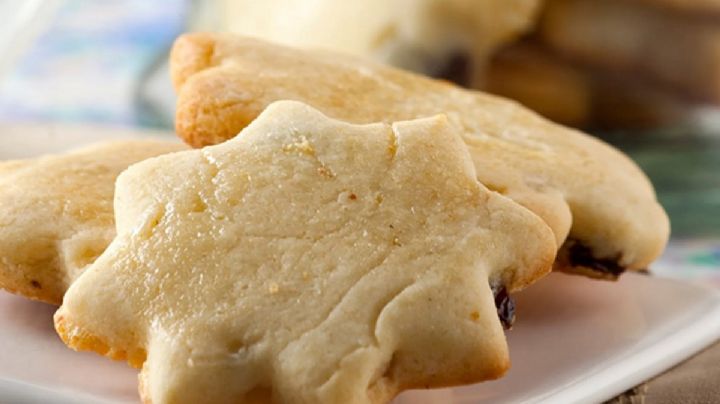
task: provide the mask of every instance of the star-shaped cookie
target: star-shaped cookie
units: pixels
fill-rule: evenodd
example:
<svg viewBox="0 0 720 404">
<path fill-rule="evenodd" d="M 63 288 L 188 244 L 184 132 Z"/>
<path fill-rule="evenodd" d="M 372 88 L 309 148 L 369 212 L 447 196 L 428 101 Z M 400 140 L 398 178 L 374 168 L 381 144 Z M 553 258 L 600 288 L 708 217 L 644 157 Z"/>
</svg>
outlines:
<svg viewBox="0 0 720 404">
<path fill-rule="evenodd" d="M 556 268 L 584 272 L 593 276 L 613 278 L 626 269 L 643 269 L 661 253 L 668 239 L 669 229 L 668 219 L 657 201 L 651 184 L 634 163 L 624 155 L 606 144 L 582 133 L 553 124 L 513 102 L 347 56 L 328 52 L 298 50 L 252 39 L 220 34 L 187 34 L 176 41 L 171 57 L 172 76 L 179 95 L 176 122 L 178 134 L 191 145 L 199 146 L 218 143 L 233 137 L 271 102 L 284 99 L 298 100 L 313 106 L 329 116 L 355 123 L 389 122 L 445 113 L 452 122 L 462 129 L 462 136 L 471 154 L 480 182 L 495 191 L 507 196 L 536 213 L 553 229 L 560 251 Z"/>
<path fill-rule="evenodd" d="M 112 204 L 115 178 L 131 164 L 159 155 L 187 149 L 184 145 L 174 141 L 146 140 L 132 140 L 101 143 L 66 153 L 31 159 L 0 162 L 0 288 L 34 299 L 59 305 L 66 289 L 82 270 L 99 256 L 111 241 L 115 234 Z"/>
<path fill-rule="evenodd" d="M 116 192 L 117 237 L 103 255 L 72 285 L 55 317 L 57 331 L 71 348 L 98 352 L 141 368 L 140 389 L 144 402 L 160 403 L 282 402 L 293 403 L 349 403 L 386 402 L 403 389 L 452 385 L 500 377 L 509 365 L 507 349 L 491 288 L 514 291 L 527 285 L 550 271 L 556 245 L 551 231 L 535 214 L 480 185 L 463 141 L 444 116 L 387 124 L 353 125 L 330 119 L 302 103 L 283 101 L 271 105 L 240 136 L 221 145 L 165 156 L 135 165 L 118 178 Z"/>
</svg>

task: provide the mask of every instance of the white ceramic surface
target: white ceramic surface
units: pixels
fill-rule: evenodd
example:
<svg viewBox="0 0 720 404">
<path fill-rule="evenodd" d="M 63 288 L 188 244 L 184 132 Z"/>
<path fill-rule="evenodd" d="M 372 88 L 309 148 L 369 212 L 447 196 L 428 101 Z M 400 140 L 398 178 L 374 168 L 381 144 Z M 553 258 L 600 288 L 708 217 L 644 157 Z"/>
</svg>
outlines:
<svg viewBox="0 0 720 404">
<path fill-rule="evenodd" d="M 503 379 L 467 387 L 442 390 L 430 394 L 418 392 L 407 393 L 398 400 L 401 404 L 418 403 L 594 403 L 609 399 L 662 372 L 720 338 L 720 294 L 718 290 L 678 281 L 637 274 L 626 274 L 617 282 L 598 281 L 560 273 L 552 274 L 517 296 L 517 319 L 515 327 L 507 334 L 513 367 Z"/>
<path fill-rule="evenodd" d="M 616 283 L 598 282 L 575 276 L 553 274 L 517 297 L 518 319 L 515 328 L 508 333 L 513 367 L 505 379 L 462 388 L 404 393 L 396 403 L 546 403 L 597 402 L 611 397 L 659 373 L 720 337 L 720 295 L 717 291 L 679 282 L 629 273 Z M 75 353 L 65 348 L 52 329 L 52 307 L 0 292 L 0 403 L 88 403 L 93 402 L 126 403 L 137 401 L 135 371 L 121 363 L 113 362 L 89 353 Z"/>
<path fill-rule="evenodd" d="M 515 327 L 508 335 L 513 366 L 508 375 L 500 380 L 461 388 L 407 392 L 396 399 L 397 404 L 419 403 L 576 403 L 598 402 L 610 398 L 659 373 L 720 338 L 720 291 L 678 281 L 627 273 L 619 282 L 605 282 L 561 274 L 552 274 L 528 290 L 517 295 L 518 320 Z M 89 353 L 75 353 L 65 348 L 53 331 L 51 317 L 55 308 L 0 292 L 0 403 L 137 403 L 136 371 L 126 366 Z M 0 127 L 0 159 L 23 157 L 74 147 L 99 138 L 137 136 L 146 134 L 128 131 L 40 125 Z"/>
</svg>

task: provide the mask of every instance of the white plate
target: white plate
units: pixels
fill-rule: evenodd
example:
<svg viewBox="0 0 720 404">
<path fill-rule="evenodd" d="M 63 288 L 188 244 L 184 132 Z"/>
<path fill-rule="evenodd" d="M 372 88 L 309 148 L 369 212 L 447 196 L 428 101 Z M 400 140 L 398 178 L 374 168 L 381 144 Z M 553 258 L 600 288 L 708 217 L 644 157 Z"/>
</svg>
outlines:
<svg viewBox="0 0 720 404">
<path fill-rule="evenodd" d="M 552 274 L 517 296 L 517 325 L 507 334 L 513 367 L 506 377 L 498 381 L 429 393 L 411 392 L 401 397 L 400 403 L 579 403 L 600 402 L 611 398 L 662 372 L 720 338 L 720 291 L 679 281 L 632 273 L 624 275 L 618 282 L 599 281 L 560 273 Z"/>
<path fill-rule="evenodd" d="M 720 294 L 716 291 L 680 282 L 634 274 L 625 275 L 618 283 L 598 282 L 575 276 L 553 274 L 517 297 L 518 317 L 516 327 L 508 334 L 513 367 L 505 379 L 461 388 L 408 392 L 398 398 L 396 403 L 548 403 L 595 402 L 607 399 L 661 372 L 720 337 Z M 52 307 L 0 292 L 0 403 L 83 403 L 97 402 L 120 403 L 137 402 L 136 372 L 122 363 L 113 362 L 90 353 L 75 353 L 65 348 L 52 329 Z"/>
<path fill-rule="evenodd" d="M 553 274 L 517 296 L 518 319 L 515 327 L 508 335 L 513 367 L 504 379 L 461 388 L 406 392 L 395 401 L 399 404 L 420 403 L 548 403 L 598 402 L 612 397 L 663 371 L 720 338 L 720 291 L 682 282 L 628 273 L 617 283 L 590 280 L 582 277 Z M 113 362 L 89 353 L 76 353 L 66 349 L 52 329 L 52 307 L 0 292 L 0 403 L 137 403 L 136 371 L 121 363 Z M 53 128 L 38 126 L 31 130 L 23 126 L 0 131 L 0 159 L 54 151 L 104 137 L 108 130 Z M 111 137 L 135 136 L 139 134 L 114 130 Z"/>
</svg>

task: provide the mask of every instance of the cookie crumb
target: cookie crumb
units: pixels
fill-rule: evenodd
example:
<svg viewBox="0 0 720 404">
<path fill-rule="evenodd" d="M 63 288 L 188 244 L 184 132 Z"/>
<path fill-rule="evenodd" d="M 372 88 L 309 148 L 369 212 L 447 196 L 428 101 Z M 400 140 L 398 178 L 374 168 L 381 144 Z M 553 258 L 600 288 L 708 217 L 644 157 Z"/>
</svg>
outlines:
<svg viewBox="0 0 720 404">
<path fill-rule="evenodd" d="M 322 167 L 318 167 L 317 170 L 318 174 L 324 177 L 331 178 L 333 178 L 335 175 L 330 169 L 324 166 L 320 166 Z"/>
<path fill-rule="evenodd" d="M 300 136 L 298 141 L 283 146 L 282 149 L 285 153 L 297 153 L 298 155 L 302 155 L 315 156 L 315 150 L 312 145 L 309 141 L 305 135 Z"/>
</svg>

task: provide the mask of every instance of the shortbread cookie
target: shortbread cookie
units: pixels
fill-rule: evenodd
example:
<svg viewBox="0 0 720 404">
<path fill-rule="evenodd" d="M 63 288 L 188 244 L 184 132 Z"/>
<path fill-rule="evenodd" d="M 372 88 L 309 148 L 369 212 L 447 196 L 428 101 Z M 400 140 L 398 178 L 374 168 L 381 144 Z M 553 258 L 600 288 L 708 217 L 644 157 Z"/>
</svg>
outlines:
<svg viewBox="0 0 720 404">
<path fill-rule="evenodd" d="M 455 128 L 442 116 L 390 124 L 353 125 L 329 119 L 304 104 L 285 100 L 272 105 L 235 139 L 217 146 L 152 159 L 133 166 L 119 177 L 116 190 L 117 237 L 103 255 L 72 285 L 55 317 L 57 331 L 71 348 L 95 351 L 141 368 L 141 395 L 146 403 L 229 403 L 234 402 L 345 403 L 386 402 L 403 389 L 469 383 L 501 376 L 508 367 L 507 348 L 491 290 L 515 291 L 549 272 L 556 248 L 551 230 L 534 214 L 477 183 L 472 162 Z"/>
<path fill-rule="evenodd" d="M 525 106 L 556 122 L 576 127 L 611 129 L 647 129 L 683 123 L 692 119 L 698 106 L 686 98 L 650 83 L 635 75 L 615 74 L 565 60 L 534 41 L 517 42 L 503 49 L 492 58 L 486 70 L 486 91 L 516 100 Z"/>
<path fill-rule="evenodd" d="M 660 83 L 705 101 L 720 103 L 720 26 L 717 19 L 682 15 L 634 1 L 612 0 L 549 0 L 544 11 L 539 30 L 545 42 L 569 58 L 618 72 L 633 72 L 653 79 Z"/>
<path fill-rule="evenodd" d="M 635 164 L 620 152 L 592 137 L 551 123 L 513 102 L 478 92 L 464 90 L 446 83 L 332 53 L 303 51 L 230 35 L 190 34 L 178 38 L 171 56 L 172 77 L 179 94 L 176 123 L 179 135 L 191 145 L 200 146 L 218 143 L 233 137 L 274 100 L 291 99 L 306 102 L 333 117 L 356 123 L 403 120 L 443 113 L 459 128 L 472 156 L 480 182 L 489 188 L 507 196 L 538 214 L 553 229 L 558 245 L 565 243 L 559 269 L 590 269 L 598 276 L 615 277 L 624 270 L 644 268 L 661 253 L 668 238 L 669 229 L 667 217 L 657 202 L 652 186 Z"/>
<path fill-rule="evenodd" d="M 476 72 L 481 69 L 491 51 L 521 34 L 532 26 L 540 8 L 540 0 L 370 0 L 356 1 L 314 0 L 310 2 L 303 0 L 229 0 L 219 2 L 222 27 L 234 33 L 261 38 L 286 45 L 308 48 L 318 48 L 349 53 L 430 75 L 450 78 L 466 85 L 476 84 Z"/>
<path fill-rule="evenodd" d="M 185 149 L 184 145 L 173 141 L 135 140 L 102 143 L 64 154 L 51 155 L 33 159 L 0 162 L 0 288 L 34 299 L 59 305 L 66 289 L 82 270 L 99 256 L 114 237 L 114 225 L 112 205 L 115 178 L 131 164 L 155 156 Z"/>
</svg>

